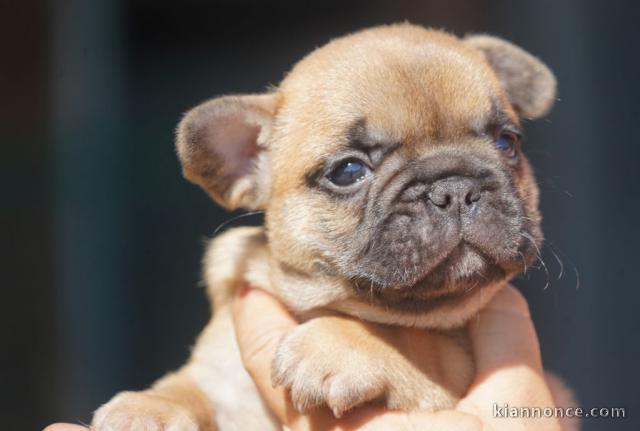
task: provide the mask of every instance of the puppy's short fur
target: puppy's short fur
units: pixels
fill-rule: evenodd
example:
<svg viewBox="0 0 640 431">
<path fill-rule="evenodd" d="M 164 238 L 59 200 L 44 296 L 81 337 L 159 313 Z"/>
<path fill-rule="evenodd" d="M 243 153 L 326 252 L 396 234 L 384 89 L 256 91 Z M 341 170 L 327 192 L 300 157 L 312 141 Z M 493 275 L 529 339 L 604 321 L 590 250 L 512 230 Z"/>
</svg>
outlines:
<svg viewBox="0 0 640 431">
<path fill-rule="evenodd" d="M 544 116 L 554 102 L 555 80 L 550 70 L 536 58 L 508 42 L 487 35 L 458 38 L 442 32 L 405 24 L 368 29 L 336 40 L 311 53 L 294 67 L 278 88 L 264 94 L 219 97 L 204 103 L 186 114 L 177 130 L 177 148 L 185 176 L 225 207 L 265 210 L 265 228 L 234 228 L 211 242 L 203 265 L 215 314 L 198 341 L 189 364 L 142 393 L 123 392 L 97 411 L 93 424 L 99 430 L 151 425 L 164 429 L 278 430 L 279 426 L 263 405 L 242 365 L 235 341 L 229 306 L 234 290 L 245 283 L 267 290 L 283 301 L 304 322 L 282 339 L 273 363 L 273 381 L 288 388 L 295 406 L 302 411 L 326 403 L 337 415 L 364 402 L 378 400 L 392 408 L 434 410 L 453 406 L 465 391 L 475 371 L 460 328 L 514 276 L 531 263 L 542 240 L 537 187 L 528 161 L 519 146 L 522 119 Z"/>
</svg>

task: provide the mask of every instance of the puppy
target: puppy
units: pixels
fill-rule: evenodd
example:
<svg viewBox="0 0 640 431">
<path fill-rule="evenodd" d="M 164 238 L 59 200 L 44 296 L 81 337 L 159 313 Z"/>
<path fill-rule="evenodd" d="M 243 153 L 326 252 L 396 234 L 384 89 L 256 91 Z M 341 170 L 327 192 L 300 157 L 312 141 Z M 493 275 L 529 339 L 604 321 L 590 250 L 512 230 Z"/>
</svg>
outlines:
<svg viewBox="0 0 640 431">
<path fill-rule="evenodd" d="M 202 187 L 219 204 L 228 209 L 265 210 L 265 227 L 233 229 L 211 241 L 203 265 L 215 316 L 199 338 L 189 363 L 143 392 L 123 392 L 97 411 L 93 424 L 96 429 L 273 430 L 281 428 L 264 407 L 239 357 L 229 306 L 235 288 L 248 284 L 269 291 L 281 300 L 304 322 L 282 339 L 273 362 L 273 383 L 287 387 L 295 407 L 302 411 L 325 404 L 337 415 L 368 401 L 381 401 L 391 408 L 435 410 L 454 406 L 469 385 L 475 369 L 461 329 L 510 279 L 531 264 L 542 241 L 537 186 L 530 166 L 520 147 L 521 120 L 540 117 L 553 105 L 556 84 L 553 74 L 538 59 L 507 42 L 491 36 L 473 36 L 461 39 L 443 32 L 406 24 L 368 29 L 330 42 L 299 62 L 276 89 L 264 94 L 219 97 L 187 112 L 177 129 L 177 150 L 186 178 Z"/>
</svg>

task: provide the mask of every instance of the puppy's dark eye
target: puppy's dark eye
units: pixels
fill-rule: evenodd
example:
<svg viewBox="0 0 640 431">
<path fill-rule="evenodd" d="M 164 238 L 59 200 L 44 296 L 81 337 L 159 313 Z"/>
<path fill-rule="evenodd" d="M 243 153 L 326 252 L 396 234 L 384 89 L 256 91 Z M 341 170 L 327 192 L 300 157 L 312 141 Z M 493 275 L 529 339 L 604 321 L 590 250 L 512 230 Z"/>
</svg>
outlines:
<svg viewBox="0 0 640 431">
<path fill-rule="evenodd" d="M 520 141 L 520 137 L 517 133 L 509 131 L 502 131 L 495 141 L 496 147 L 505 153 L 506 156 L 513 159 L 517 157 L 518 152 L 518 148 Z"/>
<path fill-rule="evenodd" d="M 363 180 L 369 171 L 369 169 L 365 163 L 357 159 L 351 158 L 353 159 L 348 159 L 342 162 L 328 174 L 328 179 L 335 185 L 343 187 L 351 185 L 359 181 Z"/>
</svg>

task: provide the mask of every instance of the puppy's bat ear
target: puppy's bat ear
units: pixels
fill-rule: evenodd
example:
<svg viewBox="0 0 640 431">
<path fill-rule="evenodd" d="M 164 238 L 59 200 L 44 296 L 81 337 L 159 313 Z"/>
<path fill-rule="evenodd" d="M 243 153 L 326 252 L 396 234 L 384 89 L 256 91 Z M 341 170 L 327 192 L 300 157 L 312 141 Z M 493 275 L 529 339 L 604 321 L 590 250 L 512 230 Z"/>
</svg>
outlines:
<svg viewBox="0 0 640 431">
<path fill-rule="evenodd" d="M 270 134 L 279 97 L 277 93 L 257 95 L 226 96 L 209 100 L 187 112 L 178 126 L 177 130 L 176 145 L 184 176 L 192 182 L 199 185 L 215 200 L 221 205 L 229 209 L 243 208 L 250 209 L 263 208 L 269 188 L 269 178 L 265 172 L 264 151 L 267 139 Z"/>
<path fill-rule="evenodd" d="M 516 46 L 499 38 L 483 35 L 476 35 L 465 38 L 465 43 L 481 51 L 499 79 L 511 103 L 521 116 L 531 118 L 539 118 L 548 112 L 554 103 L 556 91 L 556 79 L 548 67 L 537 58 Z"/>
</svg>

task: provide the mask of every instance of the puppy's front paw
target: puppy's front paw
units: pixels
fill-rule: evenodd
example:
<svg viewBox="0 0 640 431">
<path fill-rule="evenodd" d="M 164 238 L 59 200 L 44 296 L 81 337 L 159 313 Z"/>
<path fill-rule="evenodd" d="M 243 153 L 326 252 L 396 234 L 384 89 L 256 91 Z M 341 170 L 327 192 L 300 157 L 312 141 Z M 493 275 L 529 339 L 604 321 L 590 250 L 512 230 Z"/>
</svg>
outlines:
<svg viewBox="0 0 640 431">
<path fill-rule="evenodd" d="M 310 321 L 295 328 L 284 337 L 278 346 L 272 366 L 272 379 L 275 386 L 283 385 L 290 390 L 290 395 L 295 408 L 301 412 L 324 403 L 331 409 L 336 417 L 340 417 L 344 412 L 356 406 L 375 399 L 382 398 L 385 394 L 386 382 L 382 373 L 375 373 L 376 369 L 365 351 L 359 349 L 359 345 L 341 328 L 334 328 L 336 322 L 328 318 L 318 318 Z"/>
<path fill-rule="evenodd" d="M 101 431 L 195 431 L 199 429 L 196 421 L 187 409 L 161 396 L 145 392 L 122 392 L 96 411 L 92 423 L 92 430 Z"/>
</svg>

